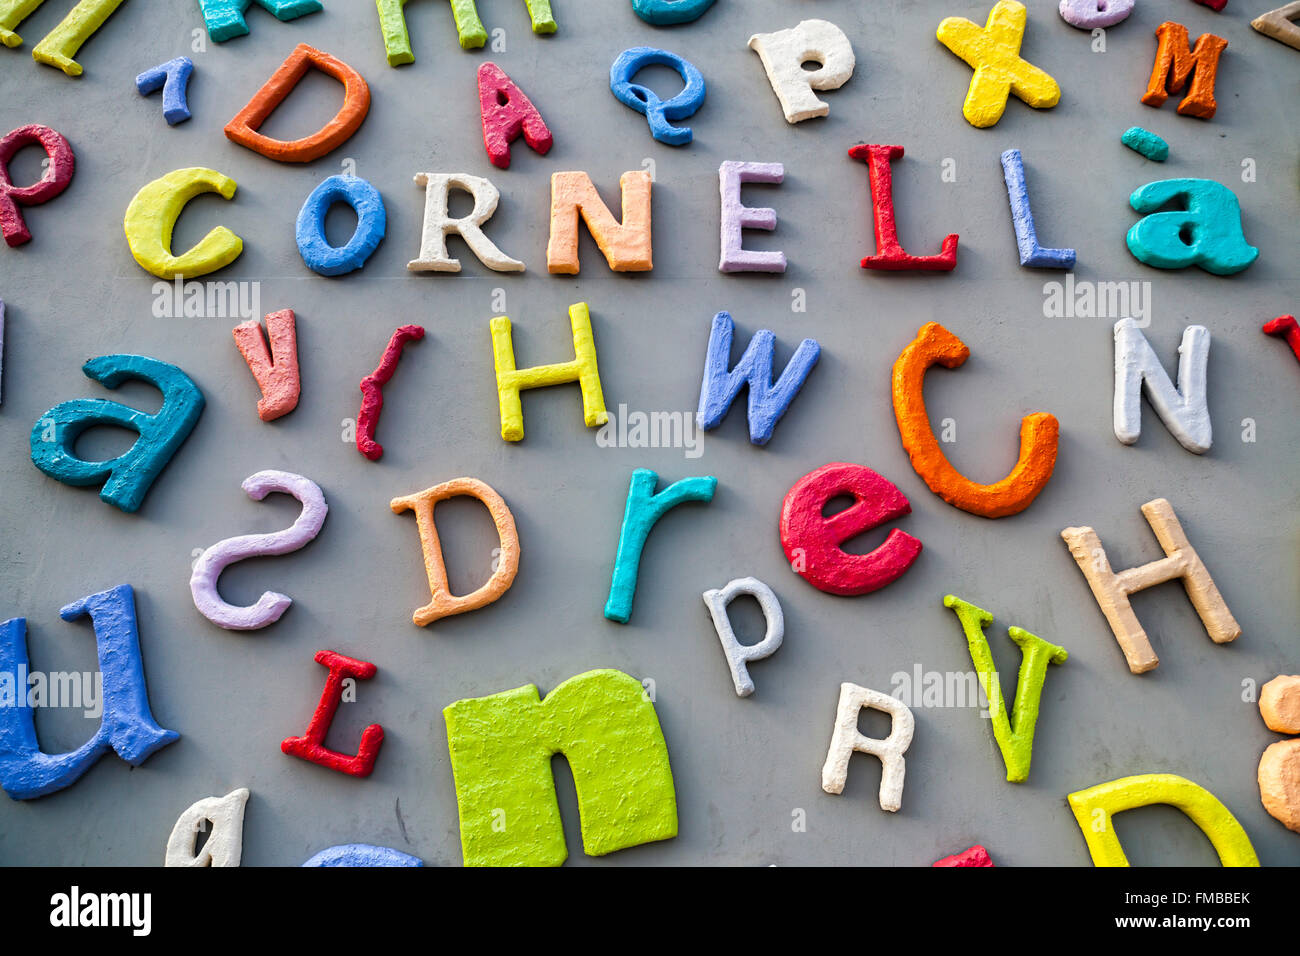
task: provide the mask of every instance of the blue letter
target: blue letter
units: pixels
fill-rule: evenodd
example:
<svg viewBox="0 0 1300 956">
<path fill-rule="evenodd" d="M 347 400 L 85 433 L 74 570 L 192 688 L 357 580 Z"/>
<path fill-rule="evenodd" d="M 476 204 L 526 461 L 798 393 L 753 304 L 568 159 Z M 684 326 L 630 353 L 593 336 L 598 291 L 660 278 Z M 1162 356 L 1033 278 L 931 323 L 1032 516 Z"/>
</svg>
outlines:
<svg viewBox="0 0 1300 956">
<path fill-rule="evenodd" d="M 693 477 L 679 480 L 655 495 L 659 475 L 648 469 L 636 469 L 632 475 L 607 603 L 603 613 L 606 619 L 624 624 L 629 620 L 636 587 L 640 558 L 649 533 L 658 520 L 670 509 L 687 501 L 711 502 L 717 483 L 716 477 Z"/>
<path fill-rule="evenodd" d="M 706 430 L 717 427 L 725 416 L 742 387 L 748 384 L 748 418 L 751 443 L 758 445 L 767 445 L 775 427 L 819 359 L 820 347 L 814 339 L 804 339 L 776 382 L 772 383 L 772 366 L 775 344 L 775 334 L 769 330 L 758 330 L 735 368 L 727 372 L 735 323 L 725 310 L 714 317 L 709 341 L 697 415 L 698 425 Z"/>
<path fill-rule="evenodd" d="M 390 848 L 361 844 L 348 844 L 331 847 L 321 851 L 302 864 L 302 867 L 423 867 L 423 861 L 418 858 Z"/>
<path fill-rule="evenodd" d="M 111 390 L 126 380 L 138 379 L 150 383 L 163 393 L 162 407 L 152 415 L 111 400 L 86 398 L 67 401 L 50 408 L 34 425 L 30 439 L 32 462 L 43 472 L 61 482 L 80 487 L 102 483 L 100 498 L 130 514 L 138 510 L 150 486 L 193 429 L 205 405 L 204 397 L 192 380 L 177 367 L 150 357 L 118 354 L 93 358 L 82 367 L 85 374 Z M 128 450 L 116 458 L 92 463 L 79 458 L 72 452 L 78 436 L 87 429 L 102 425 L 112 425 L 136 431 L 140 436 Z"/>
<path fill-rule="evenodd" d="M 192 118 L 187 103 L 187 86 L 194 68 L 191 58 L 181 56 L 137 75 L 136 84 L 139 94 L 147 96 L 161 88 L 163 92 L 163 104 L 164 118 L 169 125 L 174 125 Z"/>
<path fill-rule="evenodd" d="M 386 211 L 378 190 L 366 180 L 354 176 L 334 175 L 321 182 L 311 193 L 300 210 L 296 226 L 297 245 L 304 262 L 314 271 L 321 275 L 334 276 L 345 274 L 361 268 L 385 236 L 386 224 Z M 347 243 L 341 247 L 330 246 L 325 235 L 325 215 L 335 202 L 345 202 L 353 208 L 358 218 L 356 229 Z"/>
<path fill-rule="evenodd" d="M 1045 248 L 1039 245 L 1026 184 L 1022 156 L 1018 149 L 1010 149 L 1000 155 L 1009 197 L 1012 219 L 1016 234 L 1021 266 L 1037 268 L 1055 268 L 1072 270 L 1076 261 L 1076 251 L 1071 248 Z"/>
<path fill-rule="evenodd" d="M 125 584 L 84 598 L 62 608 L 59 615 L 68 622 L 89 614 L 94 628 L 102 683 L 103 711 L 97 733 L 77 750 L 51 756 L 40 750 L 31 708 L 27 706 L 26 678 L 28 663 L 25 618 L 15 618 L 0 624 L 0 672 L 22 677 L 13 706 L 0 706 L 0 785 L 12 799 L 30 799 L 54 792 L 72 784 L 111 749 L 132 766 L 139 766 L 153 753 L 178 739 L 178 733 L 160 727 L 151 715 L 140 651 L 132 587 Z"/>
<path fill-rule="evenodd" d="M 676 54 L 650 47 L 637 47 L 626 50 L 618 56 L 611 67 L 610 82 L 611 90 L 619 101 L 646 116 L 654 139 L 672 146 L 686 145 L 692 141 L 692 130 L 688 127 L 675 127 L 667 121 L 684 119 L 693 115 L 703 103 L 706 90 L 703 76 L 696 67 Z M 661 100 L 652 90 L 630 81 L 640 70 L 651 64 L 666 65 L 677 71 L 685 83 L 684 90 L 666 101 Z"/>
</svg>

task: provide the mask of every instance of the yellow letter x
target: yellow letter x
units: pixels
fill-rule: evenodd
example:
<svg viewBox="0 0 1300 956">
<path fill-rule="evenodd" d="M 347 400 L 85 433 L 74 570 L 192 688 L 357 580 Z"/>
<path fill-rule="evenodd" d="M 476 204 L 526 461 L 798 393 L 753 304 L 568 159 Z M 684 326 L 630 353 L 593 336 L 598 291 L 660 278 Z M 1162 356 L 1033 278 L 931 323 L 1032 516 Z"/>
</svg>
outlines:
<svg viewBox="0 0 1300 956">
<path fill-rule="evenodd" d="M 986 26 L 982 30 L 972 21 L 957 16 L 943 19 L 937 30 L 937 39 L 973 68 L 974 72 L 963 107 L 963 115 L 973 125 L 981 128 L 994 126 L 1003 114 L 1009 95 L 1013 93 L 1028 105 L 1035 108 L 1051 108 L 1059 102 L 1060 88 L 1052 76 L 1021 58 L 1019 53 L 1027 21 L 1027 7 L 1015 0 L 999 0 L 991 10 Z"/>
</svg>

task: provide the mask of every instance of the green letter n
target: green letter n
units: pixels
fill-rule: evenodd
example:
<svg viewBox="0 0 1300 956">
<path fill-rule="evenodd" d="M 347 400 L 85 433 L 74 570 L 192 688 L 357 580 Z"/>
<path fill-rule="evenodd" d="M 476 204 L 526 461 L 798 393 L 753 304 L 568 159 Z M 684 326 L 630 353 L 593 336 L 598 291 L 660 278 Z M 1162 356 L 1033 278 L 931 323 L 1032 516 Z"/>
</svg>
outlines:
<svg viewBox="0 0 1300 956">
<path fill-rule="evenodd" d="M 618 670 L 603 669 L 580 674 L 559 685 L 542 701 L 534 684 L 486 697 L 459 700 L 443 710 L 458 803 L 464 864 L 468 866 L 559 865 L 568 857 L 551 768 L 551 758 L 559 752 L 567 758 L 574 778 L 584 850 L 591 857 L 678 835 L 675 792 L 666 745 L 653 705 L 636 679 Z"/>
</svg>

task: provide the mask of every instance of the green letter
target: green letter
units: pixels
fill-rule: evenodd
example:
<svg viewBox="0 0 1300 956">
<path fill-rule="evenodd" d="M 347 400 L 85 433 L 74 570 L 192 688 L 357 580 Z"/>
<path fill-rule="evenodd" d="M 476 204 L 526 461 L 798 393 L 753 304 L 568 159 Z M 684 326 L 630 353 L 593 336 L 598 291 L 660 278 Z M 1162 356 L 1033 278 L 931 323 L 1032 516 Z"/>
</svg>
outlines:
<svg viewBox="0 0 1300 956">
<path fill-rule="evenodd" d="M 999 678 L 983 628 L 993 622 L 993 616 L 988 612 L 952 595 L 944 597 L 945 606 L 953 609 L 962 624 L 972 661 L 989 703 L 989 712 L 996 741 L 1003 756 L 1009 782 L 1022 782 L 1027 779 L 1031 762 L 1034 733 L 1048 662 L 1062 664 L 1068 657 L 1068 651 L 1016 626 L 1009 627 L 1009 636 L 1020 647 L 1022 656 L 1012 713 L 1009 720 Z"/>
<path fill-rule="evenodd" d="M 593 856 L 677 836 L 676 798 L 667 749 L 654 708 L 639 682 L 621 671 L 603 668 L 572 677 L 540 700 L 536 686 L 530 685 L 487 697 L 458 700 L 444 710 L 457 797 L 464 864 L 468 866 L 560 865 L 567 854 L 550 763 L 556 753 L 566 756 L 575 781 L 584 851 Z"/>
</svg>

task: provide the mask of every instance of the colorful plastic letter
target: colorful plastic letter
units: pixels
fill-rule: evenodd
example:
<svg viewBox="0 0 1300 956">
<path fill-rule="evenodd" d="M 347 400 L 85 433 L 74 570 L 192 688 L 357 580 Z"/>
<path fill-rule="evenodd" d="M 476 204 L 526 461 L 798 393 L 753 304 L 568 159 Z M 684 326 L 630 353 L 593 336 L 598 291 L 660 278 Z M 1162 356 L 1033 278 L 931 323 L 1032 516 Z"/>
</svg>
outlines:
<svg viewBox="0 0 1300 956">
<path fill-rule="evenodd" d="M 1171 774 L 1143 774 L 1122 778 L 1069 794 L 1068 799 L 1095 866 L 1124 867 L 1129 865 L 1112 820 L 1115 814 L 1135 808 L 1161 804 L 1176 807 L 1189 817 L 1210 841 L 1225 867 L 1257 867 L 1259 861 L 1247 834 L 1225 805 L 1206 789 L 1183 777 Z"/>
<path fill-rule="evenodd" d="M 500 67 L 491 62 L 485 62 L 478 69 L 478 86 L 485 147 L 493 165 L 502 169 L 509 169 L 511 160 L 511 143 L 522 136 L 528 146 L 540 155 L 547 155 L 553 144 L 553 137 L 540 113 L 531 101 Z"/>
<path fill-rule="evenodd" d="M 358 72 L 339 59 L 305 44 L 299 44 L 248 103 L 224 128 L 226 138 L 279 162 L 310 162 L 327 154 L 347 141 L 358 129 L 366 117 L 370 104 L 370 93 L 367 83 Z M 275 140 L 257 131 L 280 103 L 286 99 L 313 66 L 344 85 L 344 101 L 337 114 L 315 133 L 293 141 Z"/>
<path fill-rule="evenodd" d="M 1113 26 L 1125 20 L 1133 11 L 1136 0 L 1076 0 L 1060 0 L 1059 13 L 1066 22 L 1078 28 L 1089 30 Z"/>
<path fill-rule="evenodd" d="M 593 238 L 614 271 L 648 271 L 653 269 L 651 211 L 652 178 L 647 171 L 628 171 L 621 176 L 622 222 L 617 221 L 600 197 L 588 174 L 584 172 L 559 172 L 552 175 L 552 194 L 549 241 L 547 251 L 548 271 L 553 274 L 579 274 L 578 229 L 579 217 L 585 222 Z"/>
<path fill-rule="evenodd" d="M 135 82 L 139 93 L 146 96 L 161 89 L 163 93 L 163 114 L 168 125 L 174 125 L 190 119 L 192 115 L 187 104 L 187 86 L 194 69 L 193 61 L 188 57 L 177 57 L 138 75 Z"/>
<path fill-rule="evenodd" d="M 911 710 L 900 701 L 888 695 L 846 682 L 842 683 L 831 742 L 822 772 L 822 788 L 826 793 L 838 795 L 842 793 L 847 781 L 848 767 L 852 753 L 858 752 L 876 756 L 881 760 L 882 770 L 878 799 L 882 810 L 894 812 L 900 809 L 905 776 L 905 753 L 912 740 L 915 723 Z M 864 707 L 890 714 L 891 729 L 887 738 L 868 738 L 858 730 L 859 714 Z"/>
<path fill-rule="evenodd" d="M 720 425 L 742 388 L 748 388 L 748 418 L 751 443 L 762 446 L 770 441 L 776 424 L 784 414 L 817 363 L 821 346 L 813 339 L 803 339 L 775 384 L 772 379 L 772 366 L 775 348 L 775 334 L 769 330 L 758 330 L 735 367 L 728 371 L 734 333 L 734 322 L 730 314 L 724 311 L 714 316 L 707 350 L 697 418 L 700 427 L 708 431 Z"/>
<path fill-rule="evenodd" d="M 960 853 L 945 857 L 933 863 L 931 867 L 950 868 L 977 867 L 993 867 L 994 865 L 986 848 L 980 845 L 975 845 Z M 1090 0 L 1094 5 L 1097 0 Z"/>
<path fill-rule="evenodd" d="M 991 10 L 984 28 L 966 18 L 950 17 L 943 20 L 937 29 L 937 39 L 975 70 L 963 106 L 963 115 L 971 125 L 981 128 L 993 126 L 999 121 L 1012 94 L 1035 109 L 1053 108 L 1060 100 L 1060 87 L 1052 76 L 1021 58 L 1020 51 L 1028 16 L 1026 7 L 1015 0 L 998 0 Z"/>
<path fill-rule="evenodd" d="M 702 16 L 713 4 L 716 0 L 631 0 L 633 11 L 643 20 L 655 26 L 666 26 L 691 22 Z"/>
<path fill-rule="evenodd" d="M 746 207 L 741 200 L 741 185 L 748 182 L 778 184 L 784 179 L 784 166 L 779 163 L 761 163 L 724 161 L 719 168 L 721 207 L 721 252 L 719 270 L 723 272 L 757 272 L 784 273 L 787 266 L 786 255 L 780 251 L 752 251 L 743 249 L 743 229 L 774 231 L 778 222 L 774 209 L 766 207 Z"/>
<path fill-rule="evenodd" d="M 164 863 L 164 867 L 239 867 L 242 855 L 243 826 L 245 807 L 251 792 L 245 788 L 239 788 L 223 797 L 209 797 L 198 800 L 185 810 L 177 820 L 167 842 Z M 202 848 L 195 852 L 195 842 L 200 831 L 208 834 Z"/>
<path fill-rule="evenodd" d="M 416 185 L 425 187 L 425 208 L 419 257 L 407 263 L 408 270 L 418 272 L 459 272 L 461 267 L 459 259 L 451 257 L 447 249 L 447 237 L 456 233 L 486 266 L 497 272 L 525 272 L 524 263 L 505 255 L 482 231 L 482 225 L 495 213 L 500 195 L 496 187 L 487 179 L 461 173 L 447 174 L 420 172 L 413 177 Z M 466 216 L 454 218 L 449 215 L 449 195 L 452 187 L 468 192 L 474 199 L 474 209 Z"/>
<path fill-rule="evenodd" d="M 1008 782 L 1024 782 L 1029 774 L 1035 730 L 1048 663 L 1062 664 L 1069 658 L 1066 650 L 1014 625 L 1007 632 L 1022 652 L 1012 712 L 1009 716 L 995 663 L 984 630 L 994 620 L 991 613 L 952 595 L 946 595 L 943 604 L 955 612 L 963 628 L 973 665 L 988 702 L 988 711 L 996 741 L 1005 762 Z"/>
<path fill-rule="evenodd" d="M 383 239 L 386 231 L 386 212 L 382 198 L 377 189 L 365 179 L 349 175 L 334 175 L 326 179 L 314 188 L 301 208 L 296 223 L 296 242 L 304 263 L 316 273 L 328 276 L 338 276 L 361 269 Z M 330 207 L 339 201 L 350 205 L 357 215 L 357 224 L 353 234 L 343 247 L 330 246 L 325 234 L 325 217 Z"/>
<path fill-rule="evenodd" d="M 344 692 L 344 679 L 365 680 L 372 678 L 377 670 L 375 664 L 358 660 L 327 650 L 320 650 L 314 660 L 330 669 L 320 701 L 304 736 L 286 738 L 281 745 L 282 752 L 352 776 L 368 777 L 371 773 L 384 737 L 383 728 L 377 724 L 368 725 L 362 733 L 358 751 L 355 755 L 342 754 L 324 747 L 325 739 Z"/>
<path fill-rule="evenodd" d="M 938 323 L 932 322 L 921 328 L 916 339 L 904 349 L 894 365 L 892 388 L 894 410 L 902 442 L 917 473 L 935 494 L 959 509 L 991 518 L 1013 515 L 1028 507 L 1050 480 L 1056 461 L 1060 424 L 1051 413 L 1033 413 L 1022 418 L 1020 434 L 1020 454 L 1016 465 L 1004 479 L 989 485 L 978 484 L 965 477 L 949 463 L 931 429 L 924 402 L 923 385 L 927 369 L 936 363 L 952 370 L 964 364 L 971 352 L 961 340 Z"/>
<path fill-rule="evenodd" d="M 75 488 L 102 484 L 99 497 L 129 514 L 138 511 L 151 484 L 192 431 L 205 405 L 204 397 L 192 380 L 178 367 L 144 356 L 117 354 L 90 359 L 83 367 L 84 374 L 112 390 L 127 380 L 140 380 L 152 385 L 164 394 L 160 409 L 152 415 L 108 399 L 73 399 L 53 406 L 33 424 L 30 440 L 32 462 L 44 473 Z M 101 461 L 87 461 L 75 455 L 74 447 L 80 434 L 91 427 L 110 425 L 136 431 L 140 437 L 118 457 Z"/>
<path fill-rule="evenodd" d="M 1201 34 L 1193 49 L 1186 26 L 1167 20 L 1156 29 L 1158 46 L 1150 79 L 1141 100 L 1144 104 L 1158 108 L 1164 104 L 1169 94 L 1181 92 L 1191 77 L 1191 83 L 1186 95 L 1177 108 L 1177 113 L 1208 120 L 1214 116 L 1217 108 L 1214 93 L 1219 57 L 1228 44 L 1226 39 L 1210 33 Z"/>
<path fill-rule="evenodd" d="M 1064 269 L 1068 271 L 1074 269 L 1076 258 L 1076 250 L 1072 248 L 1045 248 L 1039 245 L 1026 183 L 1022 155 L 1019 149 L 1010 149 L 1000 155 L 1009 197 L 1013 224 L 1016 234 L 1020 263 L 1023 267 Z"/>
<path fill-rule="evenodd" d="M 1212 641 L 1227 644 L 1241 635 L 1241 629 L 1228 608 L 1203 562 L 1189 541 L 1169 502 L 1162 497 L 1143 504 L 1141 509 L 1167 557 L 1118 572 L 1113 571 L 1097 534 L 1091 527 L 1072 527 L 1062 530 L 1061 535 L 1085 577 L 1123 652 L 1131 672 L 1139 675 L 1153 669 L 1160 663 L 1130 603 L 1130 595 L 1173 579 L 1181 579 L 1188 596 Z"/>
<path fill-rule="evenodd" d="M 50 128 L 36 124 L 29 124 L 13 130 L 0 139 L 0 231 L 9 247 L 16 247 L 30 241 L 31 234 L 19 206 L 39 205 L 57 197 L 69 186 L 75 170 L 75 155 L 65 136 Z M 21 148 L 38 144 L 48 155 L 48 164 L 41 179 L 29 186 L 21 187 L 13 185 L 7 165 Z"/>
<path fill-rule="evenodd" d="M 608 417 L 601 385 L 589 310 L 586 303 L 577 303 L 570 306 L 569 312 L 575 356 L 571 361 L 517 370 L 510 321 L 505 315 L 496 317 L 489 321 L 500 410 L 502 439 L 518 442 L 524 438 L 521 392 L 526 389 L 573 383 L 579 384 L 583 402 L 584 422 L 587 427 L 596 427 L 607 423 Z"/>
<path fill-rule="evenodd" d="M 200 166 L 176 170 L 147 184 L 131 200 L 124 217 L 124 230 L 131 253 L 139 265 L 147 271 L 163 279 L 194 278 L 219 270 L 237 259 L 243 250 L 243 239 L 224 226 L 215 227 L 190 249 L 179 256 L 173 255 L 171 248 L 172 233 L 176 222 L 187 203 L 196 196 L 207 193 L 217 193 L 227 200 L 233 199 L 238 185 L 234 180 L 214 170 Z"/>
<path fill-rule="evenodd" d="M 249 31 L 244 14 L 254 0 L 199 0 L 200 10 L 210 38 L 219 43 L 240 36 L 247 35 Z M 302 16 L 318 12 L 324 8 L 318 0 L 257 0 L 258 4 L 280 20 L 286 22 Z"/>
<path fill-rule="evenodd" d="M 835 90 L 843 86 L 852 76 L 856 62 L 851 44 L 842 30 L 830 22 L 819 19 L 803 20 L 793 28 L 766 34 L 756 34 L 750 37 L 747 45 L 758 54 L 788 123 L 795 124 L 811 118 L 829 115 L 829 105 L 817 97 L 815 91 Z M 816 69 L 806 70 L 803 65 L 810 62 L 820 64 Z"/>
<path fill-rule="evenodd" d="M 28 659 L 25 618 L 15 618 L 0 624 L 0 673 L 14 675 L 19 699 L 11 706 L 0 706 L 0 785 L 12 799 L 23 800 L 43 796 L 71 785 L 111 749 L 132 766 L 139 766 L 153 753 L 178 739 L 180 734 L 157 725 L 150 710 L 140 650 L 133 590 L 125 584 L 83 598 L 62 608 L 59 615 L 67 622 L 89 615 L 94 631 L 102 683 L 102 713 L 96 734 L 78 749 L 53 756 L 42 752 L 36 735 L 33 708 L 27 698 Z"/>
<path fill-rule="evenodd" d="M 893 271 L 916 270 L 950 271 L 955 268 L 959 236 L 951 233 L 943 241 L 941 254 L 929 256 L 915 256 L 907 253 L 898 239 L 896 217 L 893 200 L 891 162 L 905 155 L 902 145 L 863 144 L 850 148 L 848 156 L 863 161 L 868 165 L 877 251 L 876 255 L 861 259 L 861 268 Z"/>
<path fill-rule="evenodd" d="M 784 635 L 784 616 L 778 599 L 770 587 L 752 576 L 731 581 L 724 588 L 706 590 L 702 595 L 720 640 L 737 695 L 743 697 L 751 696 L 756 688 L 746 668 L 749 663 L 769 657 L 780 648 Z M 727 608 L 731 601 L 741 594 L 753 597 L 760 605 L 766 624 L 765 634 L 763 640 L 751 645 L 742 645 L 736 637 Z"/>
<path fill-rule="evenodd" d="M 597 856 L 677 836 L 676 796 L 667 747 L 652 703 L 638 680 L 615 669 L 592 670 L 563 682 L 541 700 L 535 684 L 485 697 L 459 700 L 444 709 L 450 757 L 455 782 L 464 865 L 470 866 L 558 866 L 568 857 L 551 768 L 552 756 L 563 753 L 571 768 L 577 796 L 583 845 L 586 855 Z"/>
<path fill-rule="evenodd" d="M 1254 29 L 1264 35 L 1279 41 L 1295 49 L 1300 49 L 1300 27 L 1294 21 L 1300 14 L 1300 0 L 1293 0 L 1252 20 L 1251 25 Z"/>
<path fill-rule="evenodd" d="M 419 493 L 393 499 L 390 504 L 392 511 L 399 514 L 409 510 L 415 513 L 431 597 L 429 603 L 414 612 L 413 621 L 418 626 L 423 626 L 445 617 L 481 608 L 499 599 L 510 587 L 517 573 L 520 554 L 520 544 L 513 516 L 503 498 L 487 484 L 474 478 L 465 477 L 442 483 Z M 486 506 L 498 533 L 500 549 L 492 576 L 475 591 L 463 596 L 452 595 L 449 587 L 441 543 L 434 518 L 434 507 L 438 502 L 457 496 L 475 497 Z"/>
<path fill-rule="evenodd" d="M 1173 179 L 1149 183 L 1135 190 L 1129 199 L 1133 209 L 1145 216 L 1130 228 L 1126 237 L 1129 250 L 1140 262 L 1160 269 L 1179 269 L 1194 265 L 1217 275 L 1230 275 L 1242 271 L 1254 262 L 1260 251 L 1245 241 L 1238 201 L 1234 193 L 1219 182 L 1201 179 Z M 1160 211 L 1170 203 L 1177 203 L 1182 209 Z"/>
<path fill-rule="evenodd" d="M 314 855 L 301 865 L 305 867 L 424 867 L 423 861 L 416 857 L 390 848 L 363 844 L 346 844 L 327 848 Z"/>
<path fill-rule="evenodd" d="M 218 592 L 218 581 L 221 573 L 230 565 L 249 558 L 288 554 L 302 548 L 317 536 L 328 512 L 326 501 L 318 485 L 306 478 L 289 472 L 270 470 L 259 472 L 245 479 L 241 486 L 251 499 L 260 501 L 273 491 L 291 495 L 302 504 L 302 510 L 292 526 L 284 530 L 267 534 L 251 534 L 225 539 L 206 549 L 195 562 L 190 583 L 193 600 L 200 613 L 218 626 L 233 630 L 254 630 L 266 627 L 278 620 L 293 602 L 289 596 L 273 591 L 265 591 L 252 606 L 237 606 L 227 603 Z"/>
<path fill-rule="evenodd" d="M 1282 338 L 1287 342 L 1298 360 L 1300 360 L 1300 327 L 1294 315 L 1284 315 L 1269 321 L 1261 328 L 1265 334 Z"/>
<path fill-rule="evenodd" d="M 285 309 L 266 315 L 266 336 L 256 318 L 240 324 L 232 330 L 236 345 L 257 382 L 262 395 L 257 404 L 259 419 L 270 422 L 296 409 L 300 396 L 300 375 L 297 352 L 295 315 L 293 309 Z"/>
<path fill-rule="evenodd" d="M 376 370 L 361 380 L 362 401 L 357 421 L 356 446 L 368 460 L 377 461 L 383 456 L 383 448 L 374 437 L 380 413 L 383 407 L 382 387 L 392 379 L 406 344 L 424 339 L 425 331 L 422 326 L 408 325 L 400 327 L 393 333 Z"/>
<path fill-rule="evenodd" d="M 796 573 L 822 592 L 848 596 L 867 594 L 884 587 L 901 577 L 921 554 L 922 541 L 898 529 L 891 529 L 883 544 L 865 555 L 848 554 L 839 546 L 851 538 L 910 513 L 910 502 L 891 482 L 866 467 L 847 463 L 831 463 L 812 471 L 796 482 L 784 499 L 780 522 L 782 548 Z M 823 517 L 823 508 L 831 499 L 843 495 L 854 496 L 854 504 L 830 517 Z"/>
<path fill-rule="evenodd" d="M 1155 162 L 1164 162 L 1169 157 L 1169 147 L 1167 142 L 1158 135 L 1138 126 L 1134 126 L 1127 129 L 1121 136 L 1121 142 L 1126 146 L 1142 155 L 1146 158 Z"/>
<path fill-rule="evenodd" d="M 83 73 L 83 67 L 73 59 L 79 49 L 107 20 L 124 0 L 80 0 L 57 26 L 46 35 L 32 51 L 33 60 L 61 69 L 67 76 L 76 77 Z M 12 32 L 13 28 L 41 5 L 44 0 L 18 0 L 6 4 L 9 9 L 0 11 L 0 39 L 6 46 L 15 47 L 21 44 L 21 39 Z"/>
<path fill-rule="evenodd" d="M 1167 428 L 1187 451 L 1200 454 L 1209 450 L 1212 443 L 1212 428 L 1207 402 L 1207 367 L 1211 335 L 1206 327 L 1195 325 L 1186 327 L 1179 350 L 1178 387 L 1174 386 L 1159 359 L 1134 319 L 1126 317 L 1115 324 L 1115 384 L 1113 408 L 1113 428 L 1118 440 L 1127 445 L 1135 444 L 1141 433 L 1141 396 L 1144 386 L 1149 401 Z"/>
<path fill-rule="evenodd" d="M 702 106 L 706 93 L 705 81 L 699 69 L 683 58 L 668 51 L 651 47 L 636 47 L 621 52 L 612 65 L 610 72 L 610 87 L 615 97 L 624 104 L 646 116 L 654 139 L 671 146 L 689 145 L 693 137 L 692 128 L 674 126 L 668 121 L 688 119 Z M 652 89 L 632 82 L 633 76 L 651 64 L 667 66 L 677 71 L 685 84 L 683 89 L 668 100 L 661 100 Z"/>
<path fill-rule="evenodd" d="M 649 533 L 662 516 L 673 508 L 688 501 L 711 502 L 717 486 L 717 477 L 709 476 L 685 478 L 671 484 L 659 492 L 655 492 L 659 479 L 657 473 L 648 469 L 636 469 L 631 478 L 607 601 L 604 611 L 604 618 L 625 625 L 630 618 L 636 589 L 640 561 Z"/>
</svg>

